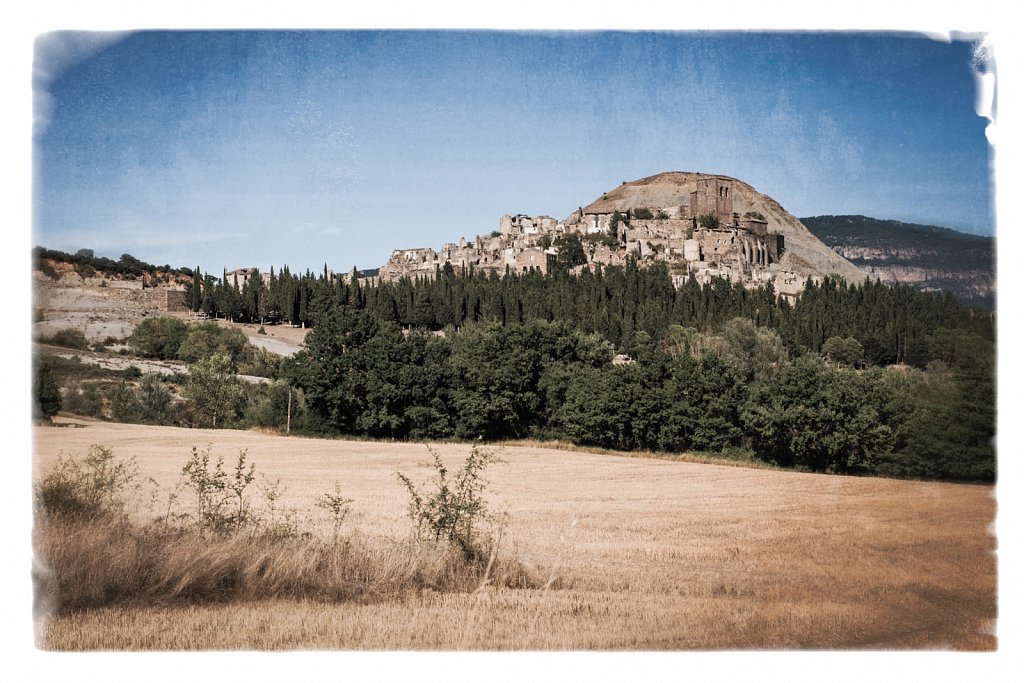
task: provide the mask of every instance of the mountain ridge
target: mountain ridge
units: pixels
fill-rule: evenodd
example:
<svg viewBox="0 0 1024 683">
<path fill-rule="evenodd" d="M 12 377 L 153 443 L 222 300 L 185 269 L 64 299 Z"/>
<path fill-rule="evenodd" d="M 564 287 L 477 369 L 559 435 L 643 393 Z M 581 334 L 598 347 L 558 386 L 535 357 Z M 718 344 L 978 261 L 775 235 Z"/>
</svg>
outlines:
<svg viewBox="0 0 1024 683">
<path fill-rule="evenodd" d="M 823 215 L 800 218 L 801 222 L 834 251 L 883 282 L 908 284 L 924 291 L 948 291 L 966 304 L 990 310 L 995 308 L 995 238 L 958 231 L 950 228 L 856 215 Z"/>
</svg>

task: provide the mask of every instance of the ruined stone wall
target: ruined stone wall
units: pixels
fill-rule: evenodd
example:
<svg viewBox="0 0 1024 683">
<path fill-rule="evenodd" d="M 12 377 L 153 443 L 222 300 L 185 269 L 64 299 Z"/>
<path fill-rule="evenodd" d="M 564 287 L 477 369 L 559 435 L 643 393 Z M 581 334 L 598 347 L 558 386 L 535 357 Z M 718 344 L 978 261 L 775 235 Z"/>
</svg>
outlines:
<svg viewBox="0 0 1024 683">
<path fill-rule="evenodd" d="M 114 301 L 139 305 L 148 309 L 156 309 L 168 312 L 181 312 L 189 310 L 185 300 L 185 291 L 166 288 L 129 289 L 117 288 L 108 288 L 106 298 Z"/>
<path fill-rule="evenodd" d="M 735 222 L 742 228 L 752 233 L 765 238 L 768 234 L 768 225 L 766 221 L 750 218 L 739 218 Z"/>
<path fill-rule="evenodd" d="M 695 227 L 686 204 L 675 208 L 671 218 L 634 219 L 621 225 L 617 247 L 584 241 L 588 262 L 609 265 L 625 265 L 627 258 L 636 258 L 644 262 L 663 261 L 679 267 L 680 272 L 699 274 L 704 278 L 718 275 L 736 281 L 763 281 L 765 275 L 761 271 L 778 262 L 784 247 L 781 235 L 765 234 L 767 223 L 756 219 L 745 220 L 732 213 L 731 185 L 726 180 L 710 178 L 692 196 L 694 209 L 708 213 L 716 213 L 723 224 L 718 230 Z M 579 210 L 565 224 L 545 216 L 508 215 L 501 217 L 499 235 L 477 236 L 472 244 L 461 238 L 458 245 L 447 242 L 438 253 L 428 249 L 396 250 L 387 264 L 380 271 L 381 280 L 393 280 L 403 276 L 432 276 L 437 269 L 449 263 L 454 268 L 502 274 L 507 271 L 521 273 L 534 269 L 550 273 L 557 254 L 550 246 L 558 235 L 568 233 L 582 234 L 607 232 L 612 213 L 583 213 Z"/>
<path fill-rule="evenodd" d="M 657 237 L 661 238 L 680 237 L 684 236 L 694 227 L 691 219 L 676 218 L 674 219 L 632 219 L 626 231 L 627 239 L 630 239 L 630 235 L 636 235 L 635 239 Z"/>
</svg>

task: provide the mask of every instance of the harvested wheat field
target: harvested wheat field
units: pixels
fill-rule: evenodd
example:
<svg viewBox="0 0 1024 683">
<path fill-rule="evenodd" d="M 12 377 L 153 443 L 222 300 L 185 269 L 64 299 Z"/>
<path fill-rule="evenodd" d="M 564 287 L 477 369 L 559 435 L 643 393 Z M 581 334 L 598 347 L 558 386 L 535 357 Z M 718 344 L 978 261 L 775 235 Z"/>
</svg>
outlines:
<svg viewBox="0 0 1024 683">
<path fill-rule="evenodd" d="M 489 508 L 504 520 L 500 548 L 532 579 L 445 590 L 363 593 L 354 599 L 269 598 L 214 602 L 126 603 L 41 617 L 37 625 L 39 646 L 55 650 L 316 649 L 688 650 L 693 649 L 995 649 L 996 575 L 993 487 L 817 475 L 522 447 L 504 447 L 486 473 Z M 328 516 L 315 500 L 335 487 L 353 503 L 339 531 L 352 545 L 371 548 L 381 562 L 397 562 L 410 546 L 409 498 L 395 472 L 425 483 L 432 473 L 424 445 L 308 439 L 228 430 L 199 430 L 83 422 L 81 428 L 35 428 L 36 472 L 63 455 L 83 455 L 93 443 L 110 447 L 118 458 L 136 457 L 142 477 L 152 477 L 159 488 L 140 490 L 137 515 L 163 514 L 192 448 L 209 446 L 228 463 L 244 448 L 258 473 L 280 482 L 276 512 L 321 535 L 332 533 Z M 471 450 L 468 445 L 433 446 L 454 471 Z M 169 507 L 188 505 L 182 493 Z"/>
</svg>

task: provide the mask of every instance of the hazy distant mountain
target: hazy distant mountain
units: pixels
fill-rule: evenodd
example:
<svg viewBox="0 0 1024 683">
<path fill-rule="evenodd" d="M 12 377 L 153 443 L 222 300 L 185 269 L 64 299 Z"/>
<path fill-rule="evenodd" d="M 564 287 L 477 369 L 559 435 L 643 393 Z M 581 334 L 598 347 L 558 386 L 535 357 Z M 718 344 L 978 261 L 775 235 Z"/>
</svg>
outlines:
<svg viewBox="0 0 1024 683">
<path fill-rule="evenodd" d="M 803 224 L 824 243 L 855 265 L 885 282 L 906 283 L 926 291 L 949 291 L 966 304 L 988 309 L 995 307 L 995 241 L 993 237 L 972 235 L 945 228 L 878 219 L 862 216 L 826 216 L 800 218 Z"/>
</svg>

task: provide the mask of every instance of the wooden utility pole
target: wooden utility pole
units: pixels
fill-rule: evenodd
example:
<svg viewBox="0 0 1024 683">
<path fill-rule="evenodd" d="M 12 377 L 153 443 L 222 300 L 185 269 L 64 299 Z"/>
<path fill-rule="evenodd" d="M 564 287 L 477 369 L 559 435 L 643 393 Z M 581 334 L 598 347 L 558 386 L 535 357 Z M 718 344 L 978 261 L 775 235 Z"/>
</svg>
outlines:
<svg viewBox="0 0 1024 683">
<path fill-rule="evenodd" d="M 289 384 L 288 395 L 287 422 L 286 427 L 286 433 L 290 433 L 290 420 L 292 400 L 292 390 Z"/>
</svg>

